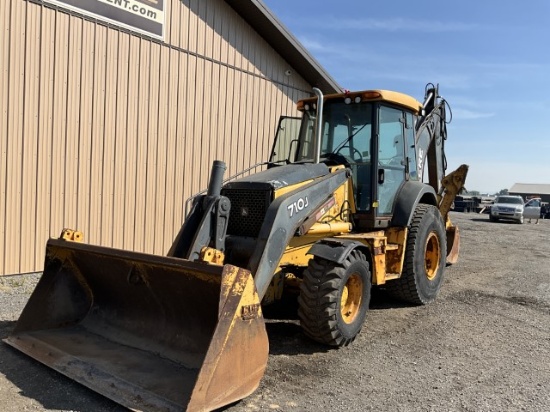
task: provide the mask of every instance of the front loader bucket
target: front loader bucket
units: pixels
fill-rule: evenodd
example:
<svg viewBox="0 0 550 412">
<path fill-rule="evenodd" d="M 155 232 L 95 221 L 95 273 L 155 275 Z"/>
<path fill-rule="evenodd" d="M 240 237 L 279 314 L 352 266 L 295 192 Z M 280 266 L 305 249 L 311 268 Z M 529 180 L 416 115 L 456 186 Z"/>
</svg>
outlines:
<svg viewBox="0 0 550 412">
<path fill-rule="evenodd" d="M 13 333 L 4 341 L 48 366 L 129 408 L 138 411 L 206 411 L 215 409 L 248 396 L 256 389 L 267 365 L 268 341 L 260 304 L 250 272 L 230 265 L 218 266 L 191 262 L 176 258 L 156 256 L 52 239 L 47 243 L 44 273 L 22 313 Z"/>
</svg>

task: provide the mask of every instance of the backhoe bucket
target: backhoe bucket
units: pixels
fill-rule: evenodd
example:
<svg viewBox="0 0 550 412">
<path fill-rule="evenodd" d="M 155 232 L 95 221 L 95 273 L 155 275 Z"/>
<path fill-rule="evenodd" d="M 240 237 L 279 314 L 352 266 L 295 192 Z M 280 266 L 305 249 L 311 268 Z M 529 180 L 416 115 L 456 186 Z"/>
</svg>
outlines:
<svg viewBox="0 0 550 412">
<path fill-rule="evenodd" d="M 230 265 L 220 266 L 191 262 L 177 258 L 156 256 L 52 239 L 47 243 L 44 273 L 23 312 L 13 332 L 5 342 L 52 368 L 132 410 L 141 411 L 209 411 L 246 397 L 257 388 L 267 365 L 268 341 L 258 295 L 250 272 Z"/>
<path fill-rule="evenodd" d="M 457 263 L 459 255 L 460 247 L 460 234 L 458 226 L 450 226 L 446 228 L 447 237 L 447 256 L 446 261 L 447 265 L 451 265 Z"/>
</svg>

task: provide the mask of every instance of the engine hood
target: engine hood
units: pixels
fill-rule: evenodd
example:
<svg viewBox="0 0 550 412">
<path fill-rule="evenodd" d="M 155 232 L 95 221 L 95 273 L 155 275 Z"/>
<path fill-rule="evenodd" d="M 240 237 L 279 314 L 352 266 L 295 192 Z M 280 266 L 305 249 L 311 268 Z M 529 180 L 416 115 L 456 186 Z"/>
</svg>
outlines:
<svg viewBox="0 0 550 412">
<path fill-rule="evenodd" d="M 275 190 L 329 174 L 329 170 L 328 166 L 322 163 L 316 164 L 306 163 L 308 164 L 292 164 L 273 167 L 264 171 L 235 180 L 224 185 L 223 189 L 241 189 L 245 188 L 249 189 L 254 188 L 260 190 L 264 190 L 271 189 Z"/>
</svg>

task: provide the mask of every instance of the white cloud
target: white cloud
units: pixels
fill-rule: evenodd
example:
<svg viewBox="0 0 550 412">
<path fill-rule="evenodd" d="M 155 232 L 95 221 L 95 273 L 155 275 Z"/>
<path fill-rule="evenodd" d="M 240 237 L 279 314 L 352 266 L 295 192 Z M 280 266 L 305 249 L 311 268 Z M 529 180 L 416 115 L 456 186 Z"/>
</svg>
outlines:
<svg viewBox="0 0 550 412">
<path fill-rule="evenodd" d="M 475 110 L 471 110 L 463 108 L 452 108 L 453 119 L 467 120 L 485 118 L 494 117 L 496 113 L 492 112 L 486 112 Z"/>
<path fill-rule="evenodd" d="M 300 42 L 308 51 L 313 52 L 325 52 L 332 53 L 331 48 L 327 49 L 326 44 L 322 44 L 321 42 L 305 37 L 300 37 L 299 40 Z"/>
<path fill-rule="evenodd" d="M 336 18 L 332 17 L 327 19 L 323 25 L 324 28 L 343 30 L 347 29 L 352 30 L 403 31 L 426 32 L 446 32 L 469 31 L 476 29 L 487 29 L 486 27 L 470 23 L 456 22 L 450 22 L 426 20 L 416 20 L 403 18 L 381 19 L 377 19 L 363 18 L 359 19 L 347 18 Z"/>
</svg>

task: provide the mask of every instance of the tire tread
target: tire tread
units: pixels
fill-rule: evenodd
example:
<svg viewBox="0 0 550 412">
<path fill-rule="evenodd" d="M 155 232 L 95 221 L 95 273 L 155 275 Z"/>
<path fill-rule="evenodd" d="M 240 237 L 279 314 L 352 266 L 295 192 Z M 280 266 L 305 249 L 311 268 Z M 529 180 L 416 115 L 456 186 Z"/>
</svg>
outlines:
<svg viewBox="0 0 550 412">
<path fill-rule="evenodd" d="M 322 259 L 316 258 L 311 259 L 304 274 L 298 299 L 299 306 L 298 313 L 304 333 L 314 341 L 333 346 L 348 346 L 355 338 L 356 334 L 352 337 L 345 337 L 338 326 L 338 309 L 339 289 L 346 275 L 346 269 L 352 264 L 358 261 L 364 261 L 368 268 L 368 262 L 363 253 L 354 249 L 342 265 Z M 370 295 L 365 297 L 367 306 Z"/>
</svg>

